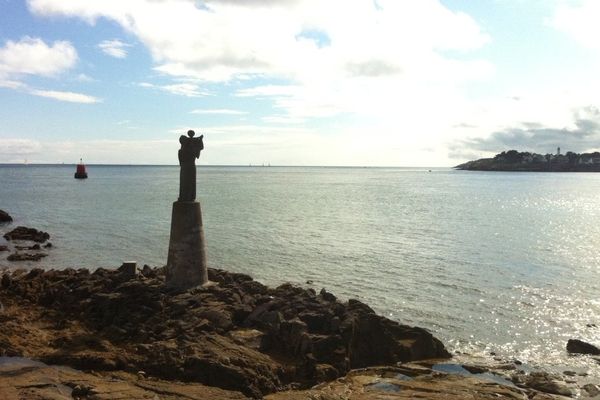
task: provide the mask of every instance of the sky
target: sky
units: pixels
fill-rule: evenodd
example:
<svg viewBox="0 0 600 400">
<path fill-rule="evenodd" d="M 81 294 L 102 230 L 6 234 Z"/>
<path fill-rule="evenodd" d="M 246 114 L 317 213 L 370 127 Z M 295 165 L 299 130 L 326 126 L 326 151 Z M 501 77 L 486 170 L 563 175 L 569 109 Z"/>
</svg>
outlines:
<svg viewBox="0 0 600 400">
<path fill-rule="evenodd" d="M 600 150 L 600 1 L 594 0 L 117 0 L 0 0 L 0 163 L 76 163 L 82 157 L 86 163 L 133 164 L 177 164 L 178 137 L 191 129 L 204 136 L 205 148 L 198 163 L 208 165 L 245 165 L 450 166 L 510 149 L 545 153 Z"/>
</svg>

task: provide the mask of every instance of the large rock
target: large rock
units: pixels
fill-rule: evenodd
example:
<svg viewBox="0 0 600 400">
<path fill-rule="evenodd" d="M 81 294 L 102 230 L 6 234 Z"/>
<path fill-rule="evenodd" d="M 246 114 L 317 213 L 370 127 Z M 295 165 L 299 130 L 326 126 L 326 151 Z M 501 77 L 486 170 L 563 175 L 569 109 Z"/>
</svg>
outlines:
<svg viewBox="0 0 600 400">
<path fill-rule="evenodd" d="M 594 355 L 600 355 L 600 348 L 586 342 L 582 341 L 578 339 L 569 339 L 566 347 L 568 352 L 571 353 L 587 354 Z"/>
<path fill-rule="evenodd" d="M 47 232 L 39 231 L 33 228 L 29 228 L 22 226 L 18 226 L 18 227 L 7 233 L 3 236 L 7 240 L 21 240 L 32 241 L 42 243 L 49 239 L 51 237 Z"/>
<path fill-rule="evenodd" d="M 11 216 L 6 212 L 2 210 L 0 210 L 0 223 L 5 223 L 12 222 L 13 220 Z"/>
<path fill-rule="evenodd" d="M 367 306 L 355 300 L 351 300 L 348 306 L 350 317 L 343 322 L 343 329 L 342 334 L 348 339 L 350 363 L 352 368 L 359 368 L 376 365 L 388 365 L 399 361 L 403 362 L 415 360 L 435 358 L 449 358 L 450 354 L 445 349 L 444 345 L 430 333 L 421 328 L 404 326 L 376 314 Z"/>
</svg>

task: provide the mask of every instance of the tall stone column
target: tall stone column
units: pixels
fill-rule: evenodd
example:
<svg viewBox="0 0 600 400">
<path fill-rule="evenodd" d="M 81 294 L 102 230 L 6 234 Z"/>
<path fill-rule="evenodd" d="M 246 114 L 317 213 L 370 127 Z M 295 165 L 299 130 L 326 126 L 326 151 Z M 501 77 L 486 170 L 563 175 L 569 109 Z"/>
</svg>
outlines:
<svg viewBox="0 0 600 400">
<path fill-rule="evenodd" d="M 178 154 L 181 168 L 180 173 L 180 184 L 179 199 L 173 203 L 171 227 L 168 256 L 166 270 L 166 283 L 170 286 L 184 289 L 208 283 L 205 243 L 200 202 L 195 201 L 196 187 L 196 173 L 195 159 L 199 158 L 200 152 L 203 148 L 203 136 L 193 139 L 194 131 L 188 131 L 188 137 L 182 135 L 180 139 L 181 147 Z"/>
<path fill-rule="evenodd" d="M 183 288 L 191 287 L 208 283 L 205 243 L 200 203 L 196 201 L 177 201 L 173 203 L 171 229 L 166 274 L 167 285 Z"/>
</svg>

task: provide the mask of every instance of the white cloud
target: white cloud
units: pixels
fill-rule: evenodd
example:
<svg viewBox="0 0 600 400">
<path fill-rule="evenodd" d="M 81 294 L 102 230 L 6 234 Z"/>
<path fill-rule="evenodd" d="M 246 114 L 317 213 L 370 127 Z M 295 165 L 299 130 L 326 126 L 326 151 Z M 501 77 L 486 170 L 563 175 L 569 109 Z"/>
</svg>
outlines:
<svg viewBox="0 0 600 400">
<path fill-rule="evenodd" d="M 142 82 L 138 84 L 141 87 L 161 90 L 172 94 L 184 96 L 189 97 L 197 97 L 206 96 L 210 94 L 205 91 L 201 90 L 200 85 L 193 83 L 188 82 L 171 84 L 169 85 L 158 85 L 147 82 Z"/>
<path fill-rule="evenodd" d="M 94 80 L 94 79 L 87 75 L 83 73 L 79 73 L 75 78 L 77 81 L 82 82 L 93 82 Z"/>
<path fill-rule="evenodd" d="M 190 112 L 190 113 L 195 114 L 202 114 L 223 115 L 241 115 L 248 114 L 248 112 L 239 110 L 227 109 L 196 109 L 191 111 Z"/>
<path fill-rule="evenodd" d="M 297 124 L 304 123 L 306 120 L 303 118 L 297 118 L 291 117 L 284 115 L 272 115 L 274 116 L 270 116 L 262 117 L 261 120 L 267 123 L 282 124 Z"/>
<path fill-rule="evenodd" d="M 191 83 L 178 83 L 176 84 L 166 85 L 160 86 L 161 89 L 168 92 L 173 94 L 186 96 L 189 97 L 198 97 L 207 95 L 208 93 L 201 90 L 200 89 L 199 85 Z"/>
<path fill-rule="evenodd" d="M 0 87 L 23 91 L 32 95 L 56 99 L 62 101 L 81 103 L 95 103 L 100 101 L 97 97 L 68 91 L 45 90 L 31 87 L 19 79 L 25 75 L 33 75 L 47 77 L 54 77 L 74 67 L 78 59 L 77 53 L 74 47 L 68 41 L 56 41 L 51 45 L 46 44 L 41 38 L 24 37 L 18 42 L 8 40 L 0 50 Z M 79 74 L 78 80 L 88 79 L 85 75 Z"/>
<path fill-rule="evenodd" d="M 117 39 L 112 40 L 105 40 L 98 44 L 98 47 L 106 54 L 112 57 L 122 59 L 126 57 L 128 53 L 126 48 L 132 46 Z"/>
<path fill-rule="evenodd" d="M 0 156 L 8 162 L 13 161 L 23 161 L 21 156 L 27 156 L 39 153 L 42 147 L 39 141 L 29 139 L 9 138 L 0 138 Z M 18 157 L 18 159 L 9 159 L 6 157 L 11 157 L 13 156 Z"/>
<path fill-rule="evenodd" d="M 585 46 L 595 49 L 600 49 L 600 42 L 598 39 L 600 36 L 600 24 L 598 24 L 598 18 L 600 15 L 600 2 L 593 0 L 582 0 L 578 5 L 568 4 L 559 4 L 553 17 L 550 21 L 550 25 L 566 33 Z"/>
<path fill-rule="evenodd" d="M 9 40 L 0 49 L 0 77 L 5 76 L 18 76 L 27 74 L 45 76 L 54 76 L 71 68 L 75 65 L 78 59 L 77 53 L 74 47 L 68 41 L 57 41 L 49 46 L 42 40 L 38 38 L 25 37 L 17 42 Z"/>
<path fill-rule="evenodd" d="M 6 79 L 2 79 L 0 76 L 0 87 L 12 89 L 19 89 L 24 87 L 25 86 L 23 82 L 12 80 Z"/>
<path fill-rule="evenodd" d="M 242 89 L 237 91 L 236 96 L 243 97 L 257 97 L 280 96 L 291 96 L 295 94 L 300 88 L 299 86 L 283 85 L 264 85 L 250 88 Z"/>
<path fill-rule="evenodd" d="M 51 98 L 57 100 L 68 102 L 89 104 L 93 103 L 97 103 L 101 101 L 100 99 L 93 96 L 86 95 L 84 94 L 66 91 L 41 90 L 39 89 L 30 89 L 28 92 L 36 96 Z"/>
</svg>

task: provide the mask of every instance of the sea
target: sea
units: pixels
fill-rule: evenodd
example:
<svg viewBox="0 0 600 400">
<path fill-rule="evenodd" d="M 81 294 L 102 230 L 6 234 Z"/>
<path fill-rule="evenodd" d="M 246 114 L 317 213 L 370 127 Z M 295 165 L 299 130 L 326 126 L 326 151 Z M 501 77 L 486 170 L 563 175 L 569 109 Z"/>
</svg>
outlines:
<svg viewBox="0 0 600 400">
<path fill-rule="evenodd" d="M 370 305 L 375 311 L 404 324 L 424 327 L 442 340 L 451 351 L 481 357 L 518 360 L 530 367 L 558 371 L 571 370 L 600 378 L 600 364 L 588 357 L 569 356 L 564 348 L 571 337 L 600 345 L 600 173 L 477 172 L 435 168 L 402 168 L 198 166 L 197 191 L 202 208 L 209 267 L 249 274 L 261 282 L 274 286 L 288 282 L 320 291 L 323 287 L 343 300 L 353 297 Z M 123 261 L 136 261 L 138 265 L 163 266 L 167 258 L 172 203 L 178 198 L 179 166 L 88 166 L 89 179 L 75 180 L 73 165 L 0 165 L 0 207 L 15 218 L 13 225 L 0 225 L 1 234 L 20 224 L 49 232 L 53 246 L 40 262 L 7 262 L 7 252 L 0 253 L 0 268 L 118 268 Z"/>
</svg>

